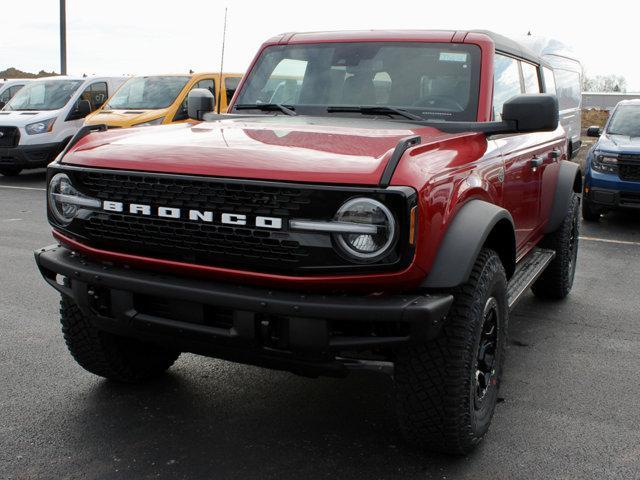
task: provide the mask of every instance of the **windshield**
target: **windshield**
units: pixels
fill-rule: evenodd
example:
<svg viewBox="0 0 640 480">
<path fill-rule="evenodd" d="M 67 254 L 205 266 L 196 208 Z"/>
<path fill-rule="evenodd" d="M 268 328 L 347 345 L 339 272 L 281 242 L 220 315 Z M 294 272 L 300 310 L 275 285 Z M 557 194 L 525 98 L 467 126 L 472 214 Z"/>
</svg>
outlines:
<svg viewBox="0 0 640 480">
<path fill-rule="evenodd" d="M 634 137 L 640 137 L 640 105 L 623 105 L 616 108 L 607 127 L 607 133 L 611 135 L 622 135 Z"/>
<path fill-rule="evenodd" d="M 378 43 L 363 42 L 273 46 L 266 49 L 250 72 L 234 107 L 264 104 L 278 104 L 293 107 L 298 114 L 328 114 L 327 107 L 339 107 L 333 111 L 340 111 L 340 107 L 354 107 L 371 106 L 401 109 L 428 120 L 475 121 L 477 112 L 480 63 L 480 51 L 478 46 L 455 44 L 392 42 Z M 379 116 L 382 108 L 367 112 Z"/>
<path fill-rule="evenodd" d="M 169 107 L 175 100 L 178 95 L 190 79 L 188 76 L 151 76 L 147 77 L 136 77 L 129 80 L 122 86 L 108 102 L 103 109 L 158 109 Z"/>
<path fill-rule="evenodd" d="M 37 110 L 56 110 L 64 107 L 78 88 L 84 82 L 81 80 L 52 80 L 48 81 L 39 81 L 27 84 L 17 92 L 4 108 L 4 110 L 18 110 L 22 111 Z"/>
</svg>

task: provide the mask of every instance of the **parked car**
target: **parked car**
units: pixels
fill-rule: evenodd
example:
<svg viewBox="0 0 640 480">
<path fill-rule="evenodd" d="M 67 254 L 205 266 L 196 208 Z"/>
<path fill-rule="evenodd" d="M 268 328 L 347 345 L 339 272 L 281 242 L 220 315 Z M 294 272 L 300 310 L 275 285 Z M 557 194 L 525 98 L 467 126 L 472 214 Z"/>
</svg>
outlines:
<svg viewBox="0 0 640 480">
<path fill-rule="evenodd" d="M 0 83 L 0 109 L 2 109 L 9 101 L 26 83 L 30 81 L 29 79 L 7 79 Z"/>
<path fill-rule="evenodd" d="M 588 153 L 586 158 L 582 213 L 584 220 L 597 221 L 604 212 L 619 209 L 640 209 L 640 100 L 626 100 L 618 103 L 602 130 L 595 125 L 586 130 L 589 137 L 600 137 Z"/>
<path fill-rule="evenodd" d="M 426 31 L 366 31 L 280 35 L 263 44 L 225 115 L 212 114 L 214 96 L 206 89 L 193 89 L 188 96 L 188 114 L 203 123 L 89 133 L 72 145 L 48 170 L 48 216 L 57 244 L 36 251 L 36 261 L 46 281 L 62 294 L 61 320 L 66 342 L 76 361 L 88 371 L 117 381 L 135 383 L 159 376 L 185 351 L 307 375 L 345 376 L 353 367 L 392 372 L 401 429 L 415 446 L 461 454 L 471 451 L 486 434 L 495 409 L 503 369 L 509 312 L 530 287 L 538 298 L 566 298 L 572 286 L 576 265 L 581 174 L 577 165 L 566 160 L 566 136 L 558 121 L 557 98 L 546 93 L 524 94 L 529 69 L 540 80 L 540 60 L 524 52 L 519 44 L 493 33 Z"/>
<path fill-rule="evenodd" d="M 80 77 L 61 76 L 40 79 L 31 82 L 16 93 L 0 112 L 0 174 L 11 176 L 19 174 L 23 169 L 31 169 L 45 166 L 55 158 L 81 127 L 85 116 L 100 107 L 106 100 L 110 92 L 114 91 L 125 79 L 121 77 Z"/>
<path fill-rule="evenodd" d="M 86 118 L 85 125 L 95 125 L 104 124 L 111 128 L 158 125 L 184 121 L 188 120 L 186 101 L 187 95 L 193 88 L 205 88 L 210 90 L 216 100 L 220 98 L 220 111 L 225 111 L 241 79 L 241 74 L 224 73 L 222 77 L 224 85 L 219 93 L 220 73 L 200 73 L 191 75 L 171 75 L 134 77 L 128 80 L 102 107 Z"/>
<path fill-rule="evenodd" d="M 581 147 L 582 85 L 583 69 L 577 55 L 568 47 L 557 40 L 534 36 L 527 36 L 521 39 L 522 43 L 538 56 L 544 64 L 542 70 L 542 77 L 545 92 L 556 94 L 558 98 L 560 111 L 560 122 L 567 134 L 569 159 L 575 157 Z"/>
</svg>

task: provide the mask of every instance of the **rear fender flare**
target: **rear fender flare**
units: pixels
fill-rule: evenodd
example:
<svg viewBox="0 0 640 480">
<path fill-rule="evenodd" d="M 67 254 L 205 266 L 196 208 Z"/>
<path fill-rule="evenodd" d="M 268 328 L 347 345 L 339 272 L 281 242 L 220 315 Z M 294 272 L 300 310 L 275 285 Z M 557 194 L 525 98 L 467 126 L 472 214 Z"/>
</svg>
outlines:
<svg viewBox="0 0 640 480">
<path fill-rule="evenodd" d="M 515 232 L 513 220 L 509 212 L 503 208 L 482 200 L 474 199 L 464 204 L 453 219 L 445 234 L 430 272 L 420 286 L 427 288 L 436 288 L 440 289 L 457 287 L 468 280 L 476 260 L 482 248 L 488 246 L 496 250 L 501 259 L 508 277 L 512 275 L 515 268 Z"/>
</svg>

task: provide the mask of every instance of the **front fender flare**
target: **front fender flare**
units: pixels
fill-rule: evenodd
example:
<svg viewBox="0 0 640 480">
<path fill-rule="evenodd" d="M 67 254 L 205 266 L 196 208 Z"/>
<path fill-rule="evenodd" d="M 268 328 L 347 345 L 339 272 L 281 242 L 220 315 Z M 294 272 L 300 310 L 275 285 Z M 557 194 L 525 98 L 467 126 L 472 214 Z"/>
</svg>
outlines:
<svg viewBox="0 0 640 480">
<path fill-rule="evenodd" d="M 429 273 L 420 286 L 427 288 L 452 288 L 460 285 L 468 280 L 476 260 L 481 250 L 496 230 L 502 233 L 505 248 L 500 252 L 508 276 L 512 275 L 515 264 L 515 233 L 513 220 L 511 214 L 505 209 L 482 200 L 475 199 L 464 204 L 452 221 L 440 245 L 437 256 Z"/>
</svg>

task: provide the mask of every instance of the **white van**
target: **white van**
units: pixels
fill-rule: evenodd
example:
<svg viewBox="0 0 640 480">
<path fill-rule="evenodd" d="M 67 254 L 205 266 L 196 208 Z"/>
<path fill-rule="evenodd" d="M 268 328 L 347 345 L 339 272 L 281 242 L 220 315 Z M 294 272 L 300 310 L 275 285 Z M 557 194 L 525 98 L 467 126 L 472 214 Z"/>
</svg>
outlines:
<svg viewBox="0 0 640 480">
<path fill-rule="evenodd" d="M 583 72 L 581 64 L 569 47 L 556 40 L 540 37 L 526 36 L 519 41 L 541 58 L 543 65 L 543 79 L 545 87 L 545 92 L 557 94 L 560 112 L 560 122 L 567 133 L 568 147 L 568 154 L 571 159 L 576 155 L 581 146 L 581 105 L 582 99 L 581 90 Z"/>
<path fill-rule="evenodd" d="M 29 79 L 7 79 L 3 80 L 0 80 L 0 109 L 2 109 L 8 102 L 27 82 L 32 81 Z"/>
<path fill-rule="evenodd" d="M 25 169 L 45 166 L 53 160 L 71 138 L 82 126 L 84 118 L 103 104 L 109 97 L 126 79 L 125 77 L 79 77 L 62 76 L 43 78 L 30 82 L 15 94 L 0 112 L 0 175 L 16 175 Z"/>
</svg>

